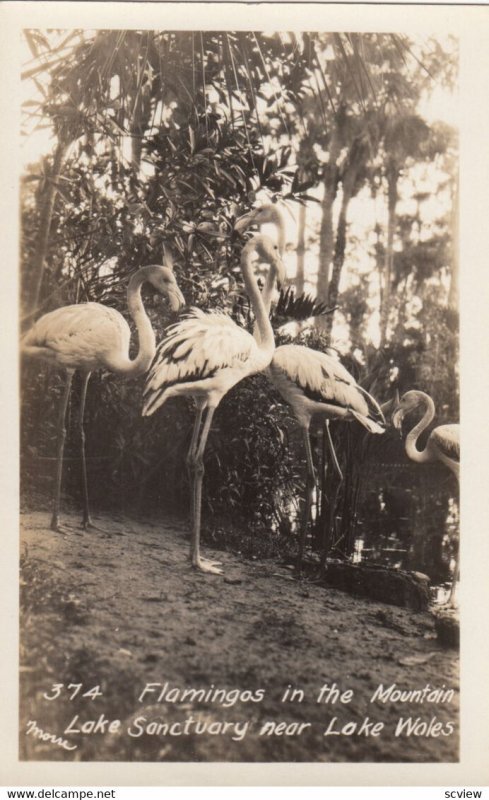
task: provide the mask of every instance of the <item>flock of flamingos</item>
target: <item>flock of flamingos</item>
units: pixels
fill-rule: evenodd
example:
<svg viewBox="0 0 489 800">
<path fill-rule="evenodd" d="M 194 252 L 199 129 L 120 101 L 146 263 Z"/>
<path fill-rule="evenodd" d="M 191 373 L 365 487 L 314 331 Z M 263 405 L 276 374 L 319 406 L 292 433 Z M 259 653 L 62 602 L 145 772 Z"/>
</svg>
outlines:
<svg viewBox="0 0 489 800">
<path fill-rule="evenodd" d="M 406 454 L 416 462 L 441 461 L 459 478 L 459 424 L 437 426 L 431 433 L 423 451 L 416 448 L 417 439 L 434 418 L 435 408 L 432 399 L 422 391 L 412 390 L 381 408 L 375 399 L 359 385 L 344 367 L 333 356 L 302 346 L 290 344 L 276 348 L 269 313 L 276 281 L 283 282 L 285 276 L 282 258 L 285 247 L 285 221 L 279 206 L 270 204 L 259 207 L 238 219 L 234 227 L 240 234 L 253 224 L 275 223 L 277 242 L 260 233 L 248 240 L 242 249 L 241 271 L 255 319 L 253 336 L 223 313 L 202 311 L 195 308 L 168 329 L 166 338 L 156 347 L 155 335 L 141 299 L 141 285 L 146 282 L 167 297 L 172 310 L 177 311 L 186 303 L 169 266 L 149 266 L 139 269 L 130 279 L 127 292 L 128 308 L 138 332 L 139 352 L 133 360 L 129 359 L 130 328 L 119 312 L 102 304 L 90 302 L 62 307 L 42 316 L 21 340 L 22 352 L 65 369 L 66 381 L 59 414 L 57 444 L 57 466 L 51 528 L 60 532 L 59 511 L 64 445 L 66 434 L 65 420 L 73 375 L 78 369 L 83 375 L 79 420 L 84 498 L 83 527 L 94 527 L 90 518 L 83 423 L 87 387 L 91 372 L 97 369 L 107 370 L 128 378 L 147 373 L 144 394 L 143 416 L 152 415 L 171 397 L 186 396 L 194 399 L 196 414 L 187 461 L 192 480 L 190 561 L 193 567 L 206 573 L 222 574 L 219 563 L 205 558 L 200 553 L 201 508 L 205 447 L 215 411 L 225 394 L 243 378 L 264 371 L 292 410 L 302 431 L 307 465 L 305 509 L 300 532 L 299 565 L 302 559 L 316 478 L 309 433 L 312 417 L 318 417 L 325 421 L 325 431 L 333 466 L 341 481 L 342 476 L 329 431 L 329 419 L 357 421 L 371 433 L 382 434 L 386 426 L 383 410 L 391 412 L 392 423 L 400 430 L 405 415 L 420 406 L 425 414 L 406 437 Z M 270 266 L 261 292 L 254 274 L 254 262 L 257 258 Z M 458 574 L 458 557 L 450 597 L 452 602 Z"/>
</svg>

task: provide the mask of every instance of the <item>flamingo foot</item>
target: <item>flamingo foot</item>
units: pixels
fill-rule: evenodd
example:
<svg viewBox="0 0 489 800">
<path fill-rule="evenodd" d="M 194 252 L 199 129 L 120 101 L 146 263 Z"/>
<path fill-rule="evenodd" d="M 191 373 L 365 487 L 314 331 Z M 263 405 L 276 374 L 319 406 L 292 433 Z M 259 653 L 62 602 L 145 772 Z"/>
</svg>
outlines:
<svg viewBox="0 0 489 800">
<path fill-rule="evenodd" d="M 55 511 L 51 518 L 50 526 L 50 530 L 56 533 L 64 535 L 68 535 L 73 533 L 69 525 L 61 525 L 59 521 L 59 516 Z"/>
<path fill-rule="evenodd" d="M 81 520 L 81 526 L 84 531 L 91 530 L 97 531 L 104 534 L 110 533 L 105 528 L 101 527 L 93 522 L 91 518 Z"/>
<path fill-rule="evenodd" d="M 74 532 L 68 528 L 68 527 L 60 525 L 59 522 L 51 522 L 50 526 L 50 530 L 53 532 L 58 533 L 64 535 L 68 535 Z"/>
<path fill-rule="evenodd" d="M 215 574 L 223 574 L 223 570 L 218 567 L 222 562 L 216 561 L 212 561 L 199 556 L 196 558 L 192 558 L 192 564 L 193 568 L 201 571 L 206 573 Z"/>
</svg>

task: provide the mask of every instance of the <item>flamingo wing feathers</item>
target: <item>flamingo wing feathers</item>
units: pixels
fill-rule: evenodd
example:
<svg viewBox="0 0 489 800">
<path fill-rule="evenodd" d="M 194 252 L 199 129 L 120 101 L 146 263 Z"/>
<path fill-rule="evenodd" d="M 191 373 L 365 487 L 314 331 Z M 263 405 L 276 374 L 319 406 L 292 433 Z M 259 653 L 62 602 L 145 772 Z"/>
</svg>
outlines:
<svg viewBox="0 0 489 800">
<path fill-rule="evenodd" d="M 206 313 L 194 307 L 185 318 L 169 328 L 167 338 L 158 346 L 153 363 L 148 374 L 144 391 L 145 402 L 143 411 L 144 415 L 152 413 L 164 402 L 162 395 L 168 388 L 180 384 L 195 383 L 202 380 L 213 378 L 224 370 L 236 370 L 236 382 L 253 371 L 251 367 L 259 353 L 259 348 L 251 334 L 240 328 L 226 315 L 218 312 Z"/>
<path fill-rule="evenodd" d="M 460 463 L 460 432 L 458 423 L 438 426 L 434 429 L 430 436 L 430 440 L 443 455 L 457 463 Z"/>
<path fill-rule="evenodd" d="M 333 357 L 307 347 L 296 345 L 285 345 L 276 349 L 272 364 L 272 375 L 276 369 L 296 385 L 308 399 L 349 410 L 359 421 L 374 432 L 382 432 L 385 421 L 379 406 L 372 396 L 356 383 L 354 379 L 344 366 Z"/>
</svg>

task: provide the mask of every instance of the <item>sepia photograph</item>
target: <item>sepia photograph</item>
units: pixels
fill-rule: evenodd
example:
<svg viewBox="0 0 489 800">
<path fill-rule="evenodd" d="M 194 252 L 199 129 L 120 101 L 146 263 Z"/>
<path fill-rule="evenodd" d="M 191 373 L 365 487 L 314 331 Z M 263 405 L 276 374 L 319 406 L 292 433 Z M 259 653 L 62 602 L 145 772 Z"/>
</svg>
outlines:
<svg viewBox="0 0 489 800">
<path fill-rule="evenodd" d="M 300 29 L 275 14 L 271 26 L 193 25 L 189 5 L 185 27 L 134 25 L 31 25 L 28 14 L 19 34 L 17 74 L 20 133 L 18 306 L 20 518 L 18 761 L 291 764 L 458 764 L 460 760 L 460 599 L 471 578 L 460 566 L 460 360 L 459 355 L 460 39 L 457 30 L 390 31 L 385 25 L 329 29 L 302 14 Z"/>
</svg>

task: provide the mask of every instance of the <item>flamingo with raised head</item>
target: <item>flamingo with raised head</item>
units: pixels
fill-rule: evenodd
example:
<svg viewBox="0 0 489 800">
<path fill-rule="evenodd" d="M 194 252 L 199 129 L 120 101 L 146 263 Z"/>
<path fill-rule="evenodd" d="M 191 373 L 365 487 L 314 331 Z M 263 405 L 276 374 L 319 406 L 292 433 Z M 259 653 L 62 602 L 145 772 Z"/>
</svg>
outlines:
<svg viewBox="0 0 489 800">
<path fill-rule="evenodd" d="M 392 414 L 392 422 L 397 429 L 401 430 L 404 417 L 412 411 L 420 407 L 425 410 L 421 419 L 411 430 L 408 434 L 405 441 L 405 451 L 409 458 L 418 463 L 439 461 L 447 466 L 459 481 L 460 473 L 460 427 L 458 423 L 441 425 L 434 428 L 430 434 L 423 450 L 418 450 L 417 443 L 419 437 L 432 421 L 435 415 L 435 406 L 431 397 L 424 392 L 417 390 L 410 390 L 403 395 Z M 453 604 L 459 569 L 459 555 L 457 551 L 454 575 L 448 602 Z"/>
<path fill-rule="evenodd" d="M 190 558 L 193 567 L 207 573 L 222 574 L 219 563 L 203 558 L 200 553 L 201 508 L 205 448 L 214 413 L 221 400 L 232 387 L 244 378 L 264 370 L 270 362 L 275 348 L 273 332 L 253 271 L 252 258 L 255 253 L 270 265 L 271 281 L 283 280 L 283 268 L 278 249 L 267 236 L 256 236 L 244 246 L 241 257 L 241 266 L 245 287 L 255 315 L 260 336 L 259 342 L 223 313 L 206 313 L 198 309 L 192 309 L 188 317 L 170 328 L 168 337 L 158 347 L 154 362 L 146 381 L 143 415 L 150 416 L 171 397 L 183 395 L 194 399 L 197 410 L 187 461 L 192 478 L 192 526 Z M 207 416 L 200 431 L 204 410 Z"/>
<path fill-rule="evenodd" d="M 142 302 L 141 288 L 144 283 L 149 283 L 159 292 L 168 296 L 172 310 L 177 311 L 185 302 L 172 271 L 169 267 L 150 265 L 142 268 L 132 275 L 128 285 L 127 296 L 128 308 L 138 330 L 139 350 L 134 360 L 129 358 L 130 328 L 123 316 L 116 310 L 99 303 L 92 302 L 70 305 L 56 309 L 42 316 L 25 335 L 21 341 L 21 353 L 40 359 L 61 367 L 66 371 L 66 380 L 59 413 L 57 435 L 57 466 L 51 525 L 52 530 L 61 532 L 59 521 L 59 512 L 64 448 L 66 436 L 66 415 L 74 371 L 79 370 L 83 375 L 79 414 L 84 502 L 82 526 L 86 529 L 94 526 L 90 517 L 85 448 L 84 413 L 88 382 L 92 371 L 98 369 L 110 371 L 127 378 L 137 377 L 148 370 L 156 350 L 155 334 Z"/>
<path fill-rule="evenodd" d="M 291 407 L 302 431 L 307 468 L 306 498 L 299 540 L 298 569 L 301 567 L 307 529 L 309 522 L 314 490 L 317 484 L 309 432 L 313 417 L 325 420 L 325 434 L 333 465 L 341 484 L 343 477 L 335 452 L 329 428 L 329 419 L 339 419 L 346 421 L 358 420 L 369 432 L 380 434 L 385 431 L 385 420 L 379 405 L 371 395 L 359 385 L 345 368 L 332 356 L 304 346 L 291 344 L 277 347 L 266 373 L 283 398 Z M 279 252 L 283 255 L 286 239 L 285 217 L 279 207 L 273 204 L 266 204 L 238 218 L 234 229 L 241 233 L 253 224 L 273 223 L 276 227 Z M 273 285 L 268 274 L 263 291 L 263 299 L 268 314 L 271 306 Z M 323 565 L 327 554 L 325 538 L 322 556 Z M 331 526 L 334 501 L 329 521 Z"/>
</svg>

